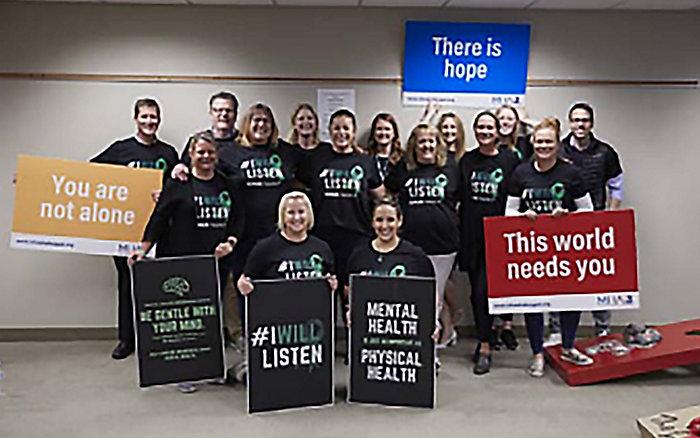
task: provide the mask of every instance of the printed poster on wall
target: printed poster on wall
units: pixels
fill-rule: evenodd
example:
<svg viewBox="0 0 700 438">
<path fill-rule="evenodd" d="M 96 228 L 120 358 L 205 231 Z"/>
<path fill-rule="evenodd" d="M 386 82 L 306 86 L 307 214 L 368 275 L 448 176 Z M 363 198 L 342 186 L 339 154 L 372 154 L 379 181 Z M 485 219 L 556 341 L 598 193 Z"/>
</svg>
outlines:
<svg viewBox="0 0 700 438">
<path fill-rule="evenodd" d="M 161 188 L 162 172 L 154 169 L 136 169 L 128 167 L 32 156 L 20 155 L 18 159 L 13 223 L 10 244 L 11 248 L 92 254 L 125 256 L 138 247 L 146 224 L 155 205 L 151 197 L 152 192 Z"/>
<path fill-rule="evenodd" d="M 184 257 L 142 260 L 133 265 L 132 287 L 140 386 L 145 387 L 155 385 L 223 378 L 225 373 L 218 268 L 216 260 L 213 256 L 192 256 Z"/>
<path fill-rule="evenodd" d="M 489 309 L 491 314 L 581 310 L 630 309 L 639 308 L 636 236 L 633 210 L 586 212 L 568 214 L 557 218 L 547 215 L 538 216 L 534 222 L 522 217 L 494 217 L 484 219 L 489 301 Z"/>
<path fill-rule="evenodd" d="M 523 103 L 526 91 L 530 35 L 530 25 L 524 24 L 468 23 L 407 21 L 405 29 L 403 105 L 423 105 L 432 100 L 446 106 L 461 106 L 481 108 L 498 106 L 504 104 L 519 105 Z"/>
<path fill-rule="evenodd" d="M 306 279 L 302 280 L 268 280 L 254 281 L 254 290 L 246 298 L 247 345 L 248 363 L 248 412 L 255 413 L 294 408 L 322 406 L 332 404 L 334 399 L 334 330 L 333 295 L 326 279 Z"/>
<path fill-rule="evenodd" d="M 351 275 L 351 303 L 350 380 L 348 401 L 352 402 L 398 406 L 434 408 L 435 404 L 435 360 L 433 334 L 435 327 L 435 283 L 433 279 L 410 277 L 384 277 Z"/>
</svg>

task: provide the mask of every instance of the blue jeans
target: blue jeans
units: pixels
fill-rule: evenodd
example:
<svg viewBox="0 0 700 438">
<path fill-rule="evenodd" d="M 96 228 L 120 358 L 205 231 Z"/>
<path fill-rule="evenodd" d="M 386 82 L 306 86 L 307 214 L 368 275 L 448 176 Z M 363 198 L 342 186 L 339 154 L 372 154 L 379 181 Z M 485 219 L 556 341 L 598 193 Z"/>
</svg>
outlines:
<svg viewBox="0 0 700 438">
<path fill-rule="evenodd" d="M 528 313 L 524 315 L 528 337 L 533 354 L 538 354 L 543 352 L 544 327 L 544 315 L 541 313 Z M 561 324 L 562 342 L 563 349 L 568 349 L 573 348 L 577 329 L 579 324 L 581 313 L 580 311 L 559 312 L 559 320 Z"/>
<path fill-rule="evenodd" d="M 611 310 L 601 310 L 599 311 L 592 311 L 593 319 L 594 319 L 596 335 L 600 335 L 603 331 L 608 331 L 610 326 L 611 314 Z M 561 329 L 559 319 L 559 312 L 551 312 L 549 315 L 549 327 L 550 333 L 560 333 Z"/>
</svg>

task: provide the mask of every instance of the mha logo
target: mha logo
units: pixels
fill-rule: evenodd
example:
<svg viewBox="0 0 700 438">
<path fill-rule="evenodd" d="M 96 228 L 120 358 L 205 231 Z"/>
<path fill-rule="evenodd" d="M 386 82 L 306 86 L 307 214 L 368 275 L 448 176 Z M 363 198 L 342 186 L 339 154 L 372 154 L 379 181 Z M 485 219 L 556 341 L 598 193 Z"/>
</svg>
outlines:
<svg viewBox="0 0 700 438">
<path fill-rule="evenodd" d="M 361 184 L 364 177 L 364 170 L 359 164 L 349 169 L 336 169 L 326 168 L 321 171 L 319 175 L 323 185 L 324 193 L 325 197 L 355 197 L 361 190 Z"/>
<path fill-rule="evenodd" d="M 470 180 L 473 201 L 482 202 L 493 202 L 497 197 L 500 184 L 504 178 L 504 172 L 502 168 L 497 168 L 492 171 L 488 171 L 480 170 L 472 172 Z"/>
<path fill-rule="evenodd" d="M 528 188 L 523 191 L 522 199 L 523 199 L 527 208 L 531 209 L 537 213 L 550 213 L 558 207 L 562 207 L 564 198 L 566 194 L 566 189 L 564 184 L 560 182 L 556 182 L 551 187 L 541 188 Z"/>
<path fill-rule="evenodd" d="M 274 153 L 267 158 L 252 158 L 241 163 L 240 169 L 244 171 L 245 178 L 247 186 L 272 186 L 277 185 L 285 179 L 282 169 L 282 159 L 278 154 Z"/>
<path fill-rule="evenodd" d="M 620 294 L 616 295 L 610 295 L 600 296 L 596 297 L 598 307 L 599 306 L 625 306 L 634 304 L 634 295 L 630 294 Z"/>
<path fill-rule="evenodd" d="M 408 179 L 404 185 L 407 189 L 409 200 L 409 205 L 429 204 L 438 203 L 444 199 L 445 195 L 445 188 L 449 181 L 448 177 L 444 174 L 440 174 L 435 177 L 413 177 Z"/>
<path fill-rule="evenodd" d="M 308 259 L 296 260 L 285 260 L 281 262 L 278 269 L 278 273 L 282 274 L 285 279 L 317 278 L 323 276 L 323 259 L 321 255 L 317 254 L 312 254 Z"/>
<path fill-rule="evenodd" d="M 171 277 L 167 279 L 162 283 L 161 288 L 164 293 L 169 294 L 175 295 L 182 298 L 186 294 L 190 291 L 190 284 L 184 277 Z"/>
</svg>

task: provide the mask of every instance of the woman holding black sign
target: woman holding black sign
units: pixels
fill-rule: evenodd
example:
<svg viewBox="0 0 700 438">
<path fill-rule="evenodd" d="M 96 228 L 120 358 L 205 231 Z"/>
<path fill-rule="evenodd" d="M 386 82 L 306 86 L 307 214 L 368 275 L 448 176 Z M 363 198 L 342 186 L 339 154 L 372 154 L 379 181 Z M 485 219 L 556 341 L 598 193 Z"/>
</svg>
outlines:
<svg viewBox="0 0 700 438">
<path fill-rule="evenodd" d="M 96 163 L 120 165 L 136 168 L 149 168 L 163 171 L 164 182 L 169 173 L 178 163 L 177 153 L 174 147 L 159 140 L 156 135 L 161 121 L 160 107 L 154 99 L 138 99 L 134 106 L 134 119 L 137 131 L 134 136 L 114 143 L 90 161 Z M 133 306 L 131 294 L 131 279 L 126 257 L 114 257 L 114 261 L 117 272 L 118 286 L 118 332 L 119 342 L 112 352 L 112 358 L 119 360 L 124 359 L 133 353 L 135 345 L 133 319 Z M 157 191 L 151 194 L 155 203 L 161 191 Z"/>
<path fill-rule="evenodd" d="M 519 165 L 514 172 L 509 184 L 506 212 L 508 216 L 521 215 L 535 222 L 539 214 L 545 214 L 560 217 L 575 211 L 592 211 L 593 207 L 590 195 L 586 190 L 579 169 L 558 157 L 560 132 L 559 120 L 552 118 L 546 118 L 535 127 L 532 136 L 534 151 L 534 160 Z M 581 312 L 579 311 L 560 312 L 562 335 L 562 346 L 561 359 L 579 366 L 585 366 L 593 363 L 592 359 L 573 347 Z M 533 357 L 527 372 L 534 377 L 542 377 L 544 373 L 543 338 L 544 334 L 544 319 L 542 313 L 526 313 L 525 318 L 528 337 L 532 348 Z"/>
</svg>

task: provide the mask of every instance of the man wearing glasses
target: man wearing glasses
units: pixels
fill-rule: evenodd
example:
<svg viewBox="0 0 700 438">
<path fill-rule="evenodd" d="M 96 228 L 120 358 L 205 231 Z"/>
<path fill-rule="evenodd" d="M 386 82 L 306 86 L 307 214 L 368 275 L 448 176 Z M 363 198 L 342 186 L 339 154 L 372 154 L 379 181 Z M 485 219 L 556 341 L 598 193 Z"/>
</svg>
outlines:
<svg viewBox="0 0 700 438">
<path fill-rule="evenodd" d="M 594 121 L 594 115 L 593 108 L 587 103 L 580 102 L 575 104 L 569 109 L 568 116 L 570 127 L 570 132 L 562 141 L 561 146 L 562 155 L 581 169 L 584 182 L 593 202 L 594 211 L 619 209 L 623 198 L 623 172 L 618 155 L 613 147 L 595 137 L 592 132 Z M 592 311 L 597 336 L 606 336 L 609 332 L 611 314 L 610 310 Z M 557 314 L 550 314 L 550 335 L 547 345 L 557 344 L 561 338 L 558 321 Z"/>
</svg>

